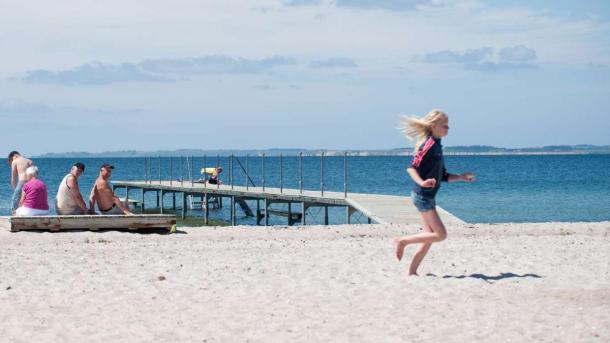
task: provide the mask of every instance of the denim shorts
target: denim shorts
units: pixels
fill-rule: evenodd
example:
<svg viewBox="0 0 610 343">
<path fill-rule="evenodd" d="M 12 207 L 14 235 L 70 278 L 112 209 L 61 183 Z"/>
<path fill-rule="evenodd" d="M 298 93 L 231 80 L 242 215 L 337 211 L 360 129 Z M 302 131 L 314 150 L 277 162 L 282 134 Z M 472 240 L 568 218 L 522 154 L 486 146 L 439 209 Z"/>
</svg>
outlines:
<svg viewBox="0 0 610 343">
<path fill-rule="evenodd" d="M 435 209 L 436 203 L 434 198 L 431 198 L 423 196 L 412 191 L 411 195 L 413 203 L 419 212 L 426 212 Z"/>
</svg>

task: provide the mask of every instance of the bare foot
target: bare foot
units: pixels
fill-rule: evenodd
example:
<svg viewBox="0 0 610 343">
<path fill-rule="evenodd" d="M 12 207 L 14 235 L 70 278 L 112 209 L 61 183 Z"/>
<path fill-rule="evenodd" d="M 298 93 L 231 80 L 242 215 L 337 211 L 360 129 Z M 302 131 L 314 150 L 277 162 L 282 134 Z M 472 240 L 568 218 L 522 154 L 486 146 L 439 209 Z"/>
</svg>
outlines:
<svg viewBox="0 0 610 343">
<path fill-rule="evenodd" d="M 418 276 L 420 275 L 415 272 L 409 272 L 409 274 L 407 275 L 412 276 Z"/>
<path fill-rule="evenodd" d="M 401 260 L 404 252 L 405 246 L 406 248 L 407 243 L 402 240 L 403 239 L 399 237 L 394 239 L 396 246 L 396 256 L 399 261 Z"/>
</svg>

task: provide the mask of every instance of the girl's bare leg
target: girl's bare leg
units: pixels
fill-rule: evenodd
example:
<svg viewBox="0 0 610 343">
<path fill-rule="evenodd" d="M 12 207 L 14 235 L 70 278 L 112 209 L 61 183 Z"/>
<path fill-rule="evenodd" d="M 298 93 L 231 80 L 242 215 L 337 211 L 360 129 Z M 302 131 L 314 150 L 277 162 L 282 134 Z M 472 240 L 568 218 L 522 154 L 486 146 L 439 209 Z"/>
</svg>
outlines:
<svg viewBox="0 0 610 343">
<path fill-rule="evenodd" d="M 400 237 L 395 240 L 396 244 L 396 256 L 398 260 L 401 260 L 406 246 L 410 244 L 419 243 L 432 243 L 441 241 L 445 239 L 447 235 L 446 230 L 435 209 L 421 213 L 423 221 L 433 232 L 425 232 L 409 236 Z"/>
<path fill-rule="evenodd" d="M 426 255 L 430 248 L 433 243 L 423 243 L 418 249 L 412 259 L 409 270 L 409 275 L 418 275 L 417 270 L 421 262 Z M 423 228 L 425 232 L 433 232 L 427 223 L 424 222 Z"/>
</svg>

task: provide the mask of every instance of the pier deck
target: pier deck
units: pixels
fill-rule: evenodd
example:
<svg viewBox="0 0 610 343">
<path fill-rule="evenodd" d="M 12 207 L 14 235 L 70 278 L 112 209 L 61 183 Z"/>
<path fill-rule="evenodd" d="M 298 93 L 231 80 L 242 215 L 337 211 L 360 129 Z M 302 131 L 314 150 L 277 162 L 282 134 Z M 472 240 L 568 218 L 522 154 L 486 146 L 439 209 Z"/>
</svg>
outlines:
<svg viewBox="0 0 610 343">
<path fill-rule="evenodd" d="M 188 181 L 160 181 L 147 182 L 141 181 L 113 181 L 114 188 L 126 188 L 131 191 L 139 189 L 142 197 L 145 191 L 155 191 L 165 193 L 182 193 L 192 195 L 200 195 L 207 194 L 211 196 L 229 197 L 234 199 L 241 199 L 245 200 L 254 199 L 264 200 L 267 206 L 272 203 L 302 203 L 303 207 L 322 206 L 342 206 L 347 207 L 349 211 L 357 210 L 367 216 L 371 222 L 383 224 L 408 224 L 419 223 L 422 219 L 408 197 L 373 194 L 348 193 L 347 198 L 343 192 L 326 192 L 308 190 L 253 187 L 249 187 L 233 185 L 206 185 L 202 183 L 192 183 Z M 457 217 L 442 209 L 437 207 L 441 219 L 447 224 L 459 224 L 464 222 Z"/>
</svg>

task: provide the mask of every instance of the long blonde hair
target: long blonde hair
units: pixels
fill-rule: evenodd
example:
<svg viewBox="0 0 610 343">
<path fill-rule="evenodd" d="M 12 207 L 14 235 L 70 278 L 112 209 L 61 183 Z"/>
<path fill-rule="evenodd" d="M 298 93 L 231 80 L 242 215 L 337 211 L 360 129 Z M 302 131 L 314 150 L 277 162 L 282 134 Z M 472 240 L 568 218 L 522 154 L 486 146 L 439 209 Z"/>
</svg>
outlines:
<svg viewBox="0 0 610 343">
<path fill-rule="evenodd" d="M 402 115 L 401 124 L 401 129 L 408 139 L 416 141 L 415 148 L 415 152 L 416 152 L 425 139 L 432 134 L 431 129 L 432 125 L 445 123 L 449 120 L 447 114 L 439 110 L 434 109 L 421 118 L 413 116 L 408 116 Z"/>
</svg>

